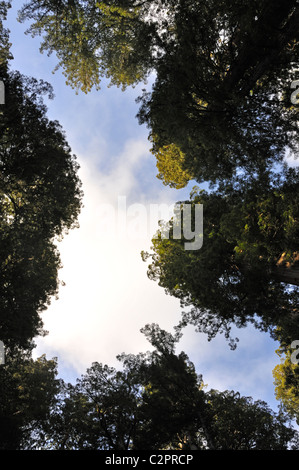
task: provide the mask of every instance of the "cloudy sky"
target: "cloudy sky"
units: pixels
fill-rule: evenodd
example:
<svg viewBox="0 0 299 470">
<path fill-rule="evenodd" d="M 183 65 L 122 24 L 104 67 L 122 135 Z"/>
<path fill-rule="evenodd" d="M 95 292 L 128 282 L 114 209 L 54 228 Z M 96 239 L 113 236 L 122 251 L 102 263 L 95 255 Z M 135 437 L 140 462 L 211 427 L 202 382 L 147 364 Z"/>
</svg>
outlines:
<svg viewBox="0 0 299 470">
<path fill-rule="evenodd" d="M 59 245 L 63 267 L 58 276 L 67 284 L 60 289 L 59 300 L 54 300 L 43 317 L 45 328 L 49 333 L 46 337 L 37 341 L 36 355 L 46 354 L 48 358 L 58 357 L 59 373 L 65 380 L 73 382 L 95 361 L 117 366 L 115 356 L 123 352 L 134 353 L 148 350 L 150 345 L 139 331 L 145 324 L 155 322 L 170 332 L 180 319 L 181 311 L 178 301 L 166 295 L 158 285 L 146 277 L 146 264 L 142 262 L 140 251 L 150 249 L 150 240 L 157 228 L 157 218 L 150 216 L 150 206 L 164 204 L 168 208 L 175 202 L 188 197 L 192 184 L 186 189 L 179 191 L 165 187 L 157 178 L 154 157 L 150 154 L 146 128 L 139 126 L 136 117 L 138 106 L 135 101 L 143 86 L 123 92 L 102 82 L 102 89 L 86 95 L 75 91 L 65 85 L 65 79 L 60 70 L 53 76 L 52 71 L 56 64 L 55 56 L 48 57 L 39 53 L 39 39 L 24 35 L 27 26 L 16 22 L 16 13 L 23 1 L 14 1 L 14 8 L 10 10 L 7 25 L 11 31 L 12 52 L 14 56 L 11 68 L 36 78 L 49 81 L 54 87 L 55 99 L 48 103 L 48 117 L 58 120 L 64 129 L 69 143 L 81 166 L 80 173 L 84 194 L 84 208 L 79 219 L 80 227 L 67 235 Z M 277 406 L 274 394 L 272 371 L 279 359 L 275 352 L 278 345 L 267 336 L 251 328 L 235 332 L 240 340 L 236 351 L 231 351 L 222 335 L 210 342 L 203 336 L 188 328 L 177 349 L 186 351 L 209 388 L 237 390 L 243 395 L 264 400 L 275 410 Z"/>
</svg>

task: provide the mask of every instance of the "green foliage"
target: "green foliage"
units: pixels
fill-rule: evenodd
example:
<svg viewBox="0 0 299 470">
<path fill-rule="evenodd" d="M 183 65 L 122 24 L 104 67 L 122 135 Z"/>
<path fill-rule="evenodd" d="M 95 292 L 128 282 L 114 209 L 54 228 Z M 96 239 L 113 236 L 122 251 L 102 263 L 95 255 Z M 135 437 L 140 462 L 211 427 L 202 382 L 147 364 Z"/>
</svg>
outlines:
<svg viewBox="0 0 299 470">
<path fill-rule="evenodd" d="M 206 394 L 206 399 L 209 406 L 211 434 L 217 449 L 222 450 L 228 449 L 233 450 L 287 450 L 294 436 L 294 431 L 288 426 L 288 417 L 281 412 L 276 413 L 272 411 L 266 403 L 260 400 L 255 401 L 250 397 L 242 397 L 238 392 L 230 391 L 220 392 L 212 390 Z"/>
<path fill-rule="evenodd" d="M 6 350 L 5 364 L 0 367 L 1 388 L 0 397 L 0 419 L 1 423 L 0 432 L 0 450 L 18 450 L 26 448 L 34 449 L 36 446 L 36 435 L 34 438 L 34 431 L 38 428 L 39 424 L 47 420 L 50 414 L 50 410 L 56 404 L 56 398 L 59 388 L 59 382 L 56 377 L 57 375 L 57 361 L 54 359 L 48 361 L 44 355 L 34 361 L 31 357 L 31 351 L 25 351 L 14 349 L 12 351 Z"/>
<path fill-rule="evenodd" d="M 2 73 L 5 84 L 6 103 L 1 107 L 0 122 L 0 198 L 1 202 L 0 217 L 0 250 L 1 254 L 0 273 L 1 280 L 0 293 L 0 338 L 7 345 L 16 344 L 25 348 L 35 335 L 42 334 L 42 325 L 40 314 L 49 304 L 51 297 L 57 295 L 59 282 L 57 277 L 60 266 L 60 258 L 55 239 L 78 225 L 77 219 L 81 208 L 82 195 L 76 159 L 71 153 L 60 126 L 57 121 L 49 121 L 46 116 L 46 108 L 41 100 L 44 94 L 52 95 L 50 84 L 24 77 L 19 72 L 9 72 L 3 66 Z"/>
<path fill-rule="evenodd" d="M 11 6 L 11 3 L 7 1 L 1 1 L 0 4 L 0 66 L 4 64 L 9 60 L 13 57 L 12 56 L 9 49 L 10 49 L 9 34 L 9 30 L 6 28 L 4 28 L 3 21 L 7 20 L 7 15 L 8 11 Z"/>
<path fill-rule="evenodd" d="M 170 448 L 177 449 L 181 446 L 186 434 L 194 436 L 194 424 L 196 427 L 196 417 L 203 398 L 200 389 L 201 385 L 201 377 L 195 373 L 194 365 L 190 362 L 186 354 L 182 352 L 178 355 L 171 353 L 164 353 L 149 364 L 146 369 L 146 374 L 147 380 L 143 383 L 144 390 L 142 396 L 142 402 L 140 409 L 142 426 L 134 439 L 134 448 L 141 449 L 156 449 Z"/>
<path fill-rule="evenodd" d="M 93 363 L 76 386 L 69 385 L 64 388 L 64 396 L 56 410 L 52 413 L 49 422 L 44 423 L 41 432 L 43 439 L 39 444 L 44 448 L 55 450 L 128 450 L 132 445 L 131 440 L 134 435 L 139 401 L 137 384 L 135 384 L 133 372 L 127 374 L 98 363 Z"/>
<path fill-rule="evenodd" d="M 271 2 L 224 2 L 216 0 L 207 3 L 186 1 L 180 2 L 175 17 L 175 32 L 170 46 L 156 64 L 156 79 L 151 93 L 146 92 L 140 97 L 141 107 L 138 115 L 140 123 L 146 123 L 155 139 L 154 151 L 159 161 L 159 150 L 168 145 L 176 145 L 185 156 L 180 168 L 192 175 L 198 182 L 207 181 L 216 182 L 231 179 L 240 167 L 250 174 L 260 171 L 264 165 L 270 166 L 283 159 L 286 146 L 291 147 L 295 152 L 298 148 L 298 110 L 290 106 L 289 86 L 295 75 L 292 65 L 298 51 L 298 42 L 294 39 L 293 49 L 288 42 L 286 33 L 281 40 L 277 40 L 277 31 L 285 21 L 294 22 L 298 9 L 293 2 L 286 2 L 280 10 L 276 9 Z M 290 11 L 294 15 L 287 20 Z"/>
<path fill-rule="evenodd" d="M 298 354 L 289 345 L 286 347 L 281 347 L 276 351 L 281 358 L 281 362 L 274 368 L 273 373 L 275 389 L 275 393 L 277 400 L 279 400 L 290 415 L 296 420 L 297 424 L 299 423 L 299 375 Z"/>
<path fill-rule="evenodd" d="M 296 337 L 298 308 L 298 289 L 297 285 L 290 289 L 292 267 L 289 268 L 289 277 L 285 278 L 280 270 L 279 261 L 282 255 L 296 259 L 299 224 L 298 201 L 294 194 L 298 194 L 298 171 L 290 170 L 278 181 L 266 175 L 260 182 L 249 183 L 245 193 L 243 180 L 241 185 L 209 193 L 203 192 L 193 194 L 190 201 L 186 201 L 195 209 L 195 204 L 203 204 L 204 211 L 203 244 L 201 250 L 186 250 L 183 235 L 180 240 L 173 237 L 173 220 L 168 222 L 169 238 L 164 238 L 161 231 L 152 239 L 152 253 L 143 254 L 144 260 L 152 258 L 148 268 L 148 277 L 158 282 L 168 293 L 180 299 L 182 306 L 187 309 L 183 314 L 181 325 L 194 324 L 198 330 L 208 334 L 209 340 L 219 332 L 224 332 L 229 339 L 231 323 L 243 328 L 250 321 L 257 327 L 274 335 L 277 325 L 282 328 L 284 338 Z"/>
<path fill-rule="evenodd" d="M 151 67 L 151 43 L 153 27 L 140 19 L 138 2 L 130 1 L 115 2 L 111 1 L 100 2 L 75 0 L 71 2 L 67 1 L 52 1 L 44 2 L 27 2 L 20 12 L 19 17 L 21 21 L 29 19 L 34 21 L 27 32 L 34 36 L 43 34 L 41 52 L 46 51 L 50 54 L 55 52 L 59 61 L 56 69 L 62 67 L 68 83 L 78 91 L 80 89 L 87 93 L 94 87 L 98 88 L 102 77 L 109 78 L 114 85 L 125 87 L 135 84 L 145 79 Z"/>
<path fill-rule="evenodd" d="M 187 173 L 189 172 L 183 170 L 183 167 L 185 159 L 184 155 L 176 145 L 171 144 L 164 146 L 155 152 L 153 149 L 153 153 L 156 157 L 157 161 L 157 168 L 159 172 L 157 176 L 158 179 L 162 180 L 163 184 L 168 185 L 177 189 L 184 188 L 193 177 Z M 152 139 L 154 143 L 154 138 L 152 138 Z"/>
<path fill-rule="evenodd" d="M 152 353 L 119 356 L 123 371 L 95 362 L 75 386 L 62 384 L 59 401 L 48 416 L 35 426 L 41 448 L 64 449 L 206 449 L 286 449 L 294 435 L 285 415 L 273 413 L 265 403 L 231 392 L 203 391 L 203 383 L 185 354 L 175 355 L 175 345 L 185 325 L 191 323 L 212 338 L 220 331 L 236 345 L 229 332 L 232 324 L 242 327 L 250 322 L 280 341 L 287 359 L 274 370 L 277 396 L 291 414 L 297 418 L 298 399 L 297 368 L 291 362 L 287 344 L 298 335 L 298 243 L 299 229 L 298 170 L 284 170 L 282 164 L 286 149 L 298 152 L 298 108 L 290 103 L 290 84 L 296 78 L 293 64 L 298 62 L 298 1 L 273 2 L 269 0 L 147 1 L 30 0 L 21 9 L 19 20 L 32 22 L 28 33 L 42 36 L 41 52 L 55 53 L 69 85 L 87 93 L 104 78 L 123 89 L 143 81 L 154 71 L 155 81 L 151 92 L 144 91 L 140 98 L 139 122 L 149 127 L 153 153 L 157 160 L 158 178 L 171 187 L 181 189 L 192 179 L 220 185 L 213 193 L 194 192 L 189 200 L 194 212 L 197 204 L 204 204 L 204 245 L 199 251 L 186 251 L 183 240 L 173 238 L 174 219 L 163 227 L 170 230 L 170 239 L 163 238 L 161 229 L 153 240 L 152 254 L 143 253 L 144 260 L 153 257 L 147 275 L 180 301 L 185 310 L 174 337 L 153 324 L 142 329 L 155 349 Z M 0 336 L 8 345 L 28 346 L 33 336 L 43 332 L 39 314 L 58 291 L 59 254 L 52 240 L 77 224 L 81 194 L 76 165 L 58 123 L 47 121 L 40 95 L 50 90 L 47 84 L 6 72 L 3 67 L 8 103 L 0 114 L 0 237 L 1 241 Z M 2 418 L 16 431 L 16 443 L 20 442 L 29 407 L 25 404 L 19 414 L 25 419 L 16 423 L 9 413 Z M 0 27 L 0 67 L 9 59 L 8 31 Z M 32 404 L 22 385 L 18 395 L 21 402 Z M 0 2 L 0 14 L 4 19 L 9 2 Z M 49 409 L 48 405 L 33 415 L 36 421 Z M 282 176 L 270 174 L 279 163 Z"/>
<path fill-rule="evenodd" d="M 24 77 L 18 72 L 8 74 L 3 70 L 3 75 L 5 82 L 6 104 L 2 106 L 0 121 L 1 141 L 0 139 L 1 170 L 2 178 L 1 183 L 3 196 L 11 202 L 5 206 L 13 215 L 13 223 L 17 224 L 30 219 L 32 227 L 36 224 L 35 230 L 39 230 L 40 236 L 50 238 L 60 235 L 77 226 L 77 220 L 81 207 L 81 183 L 77 174 L 79 167 L 66 141 L 61 127 L 57 121 L 49 121 L 46 116 L 47 110 L 42 101 L 42 95 L 47 94 L 49 98 L 53 98 L 52 88 L 49 84 L 35 79 Z"/>
<path fill-rule="evenodd" d="M 155 141 L 153 151 L 157 158 L 160 175 L 166 184 L 180 188 L 190 176 L 198 181 L 207 180 L 213 182 L 230 179 L 240 167 L 249 173 L 262 171 L 263 167 L 282 160 L 287 145 L 295 152 L 298 147 L 298 135 L 297 131 L 298 109 L 290 104 L 290 84 L 295 77 L 293 68 L 298 56 L 298 39 L 297 35 L 298 5 L 295 0 L 289 0 L 278 5 L 268 0 L 256 1 L 235 1 L 210 0 L 204 4 L 189 0 L 176 2 L 172 0 L 151 2 L 132 0 L 94 2 L 90 0 L 55 1 L 39 2 L 31 0 L 24 5 L 20 12 L 20 21 L 30 20 L 29 34 L 43 36 L 41 51 L 55 52 L 69 84 L 78 90 L 90 91 L 93 86 L 98 87 L 102 77 L 110 78 L 110 83 L 124 88 L 145 80 L 151 71 L 156 72 L 152 91 L 140 95 L 141 106 L 138 115 L 140 123 L 146 123 Z M 165 154 L 166 147 L 181 153 L 177 160 L 172 152 Z"/>
<path fill-rule="evenodd" d="M 121 354 L 118 358 L 122 365 L 120 369 L 97 363 L 93 364 L 74 386 L 60 381 L 60 388 L 50 412 L 43 421 L 38 421 L 31 431 L 37 441 L 28 440 L 27 447 L 57 450 L 160 450 L 164 449 L 185 450 L 224 449 L 228 450 L 277 449 L 284 450 L 292 443 L 297 434 L 289 424 L 287 415 L 283 413 L 275 413 L 262 401 L 255 402 L 249 397 L 241 397 L 238 393 L 230 392 L 205 391 L 201 376 L 196 373 L 194 366 L 185 353 L 175 354 L 175 347 L 179 337 L 163 330 L 157 325 L 145 325 L 144 332 L 154 348 L 151 352 L 137 354 Z M 48 396 L 52 397 L 53 386 Z"/>
</svg>

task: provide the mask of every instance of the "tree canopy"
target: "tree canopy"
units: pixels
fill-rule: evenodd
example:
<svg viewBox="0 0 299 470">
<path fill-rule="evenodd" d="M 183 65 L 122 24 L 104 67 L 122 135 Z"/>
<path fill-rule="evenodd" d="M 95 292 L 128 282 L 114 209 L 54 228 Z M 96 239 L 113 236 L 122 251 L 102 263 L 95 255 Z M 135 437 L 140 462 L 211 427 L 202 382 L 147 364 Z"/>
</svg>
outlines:
<svg viewBox="0 0 299 470">
<path fill-rule="evenodd" d="M 283 407 L 296 422 L 299 423 L 299 381 L 298 348 L 298 339 L 289 344 L 285 343 L 281 344 L 277 352 L 277 353 L 280 358 L 280 363 L 274 368 L 273 373 L 276 398 L 282 403 Z"/>
<path fill-rule="evenodd" d="M 25 448 L 35 449 L 35 431 L 41 423 L 48 419 L 51 410 L 54 406 L 57 399 L 60 386 L 57 377 L 57 359 L 47 360 L 44 355 L 34 360 L 31 356 L 31 350 L 22 350 L 14 347 L 14 350 L 6 353 L 5 364 L 2 364 L 0 368 L 1 387 L 0 396 L 0 450 L 21 450 Z"/>
<path fill-rule="evenodd" d="M 202 376 L 196 373 L 194 365 L 183 351 L 177 355 L 175 349 L 180 336 L 170 334 L 155 324 L 145 326 L 142 330 L 153 347 L 149 352 L 136 354 L 122 354 L 118 356 L 121 366 L 117 368 L 95 362 L 74 385 L 54 380 L 55 362 L 41 358 L 34 362 L 27 360 L 17 373 L 7 367 L 17 384 L 24 371 L 29 367 L 30 372 L 22 386 L 18 387 L 20 416 L 22 425 L 20 429 L 27 432 L 27 438 L 21 442 L 25 449 L 56 450 L 183 450 L 284 450 L 297 447 L 297 433 L 293 428 L 286 413 L 272 411 L 265 402 L 255 401 L 250 397 L 242 397 L 238 392 L 230 391 L 205 390 Z M 10 397 L 11 406 L 15 406 L 15 397 Z M 34 400 L 34 407 L 27 407 Z"/>
<path fill-rule="evenodd" d="M 298 59 L 298 31 L 297 27 L 299 8 L 296 0 L 279 1 L 274 4 L 271 0 L 238 2 L 215 0 L 206 2 L 159 0 L 153 2 L 133 0 L 95 2 L 91 1 L 51 1 L 44 2 L 28 1 L 20 11 L 20 21 L 30 20 L 29 34 L 43 36 L 41 50 L 56 54 L 69 83 L 74 87 L 86 91 L 98 85 L 101 77 L 108 77 L 112 84 L 124 87 L 138 83 L 154 72 L 154 83 L 151 91 L 146 90 L 139 98 L 141 105 L 138 115 L 139 121 L 148 125 L 159 170 L 158 177 L 171 186 L 180 187 L 190 179 L 214 182 L 230 179 L 241 169 L 247 172 L 257 172 L 282 160 L 288 147 L 294 152 L 298 149 L 298 109 L 290 102 L 292 81 L 296 79 L 294 66 Z M 180 158 L 173 158 L 173 149 Z"/>
<path fill-rule="evenodd" d="M 231 179 L 240 169 L 250 174 L 261 171 L 265 167 L 281 161 L 284 156 L 286 147 L 291 147 L 295 152 L 298 147 L 297 121 L 299 112 L 290 102 L 290 84 L 296 77 L 292 66 L 298 55 L 297 33 L 293 32 L 292 40 L 288 43 L 288 34 L 283 32 L 287 16 L 290 28 L 299 12 L 294 2 L 260 2 L 226 2 L 218 1 L 204 2 L 181 2 L 175 17 L 175 33 L 170 50 L 163 55 L 156 65 L 157 76 L 151 92 L 146 91 L 140 98 L 141 106 L 138 116 L 140 123 L 146 123 L 154 139 L 153 152 L 157 154 L 158 162 L 161 149 L 170 145 L 178 147 L 185 157 L 180 167 L 198 182 L 209 181 L 213 183 Z M 280 39 L 276 38 L 278 30 Z"/>
<path fill-rule="evenodd" d="M 10 7 L 11 7 L 11 3 L 6 1 L 1 1 L 0 4 L 0 66 L 5 63 L 11 58 L 12 58 L 10 51 L 9 33 L 8 29 L 4 27 L 3 22 L 3 21 L 7 19 L 7 13 Z"/>
<path fill-rule="evenodd" d="M 71 229 L 77 227 L 82 198 L 79 167 L 59 123 L 48 119 L 42 96 L 54 97 L 49 84 L 10 70 L 9 31 L 0 23 L 0 79 L 5 82 L 5 105 L 0 105 L 0 340 L 5 343 L 8 362 L 0 371 L 2 382 L 0 416 L 2 423 L 0 445 L 2 449 L 119 450 L 164 449 L 229 449 L 233 450 L 298 448 L 298 435 L 288 423 L 289 416 L 298 420 L 298 364 L 292 361 L 290 343 L 298 336 L 299 266 L 298 236 L 299 232 L 299 171 L 283 164 L 286 153 L 297 154 L 299 146 L 297 94 L 294 101 L 293 82 L 297 79 L 299 6 L 297 0 L 210 0 L 206 1 L 176 0 L 103 0 L 28 0 L 19 13 L 19 21 L 30 21 L 29 34 L 42 36 L 41 51 L 55 54 L 69 85 L 86 93 L 106 79 L 123 90 L 152 78 L 152 88 L 143 90 L 137 101 L 140 105 L 137 117 L 140 124 L 148 125 L 152 152 L 157 160 L 158 178 L 171 187 L 181 189 L 192 180 L 210 182 L 210 192 L 193 190 L 189 201 L 179 201 L 181 216 L 187 203 L 192 209 L 192 228 L 196 227 L 195 214 L 198 204 L 204 207 L 203 243 L 200 250 L 186 250 L 183 227 L 181 239 L 175 236 L 176 217 L 166 222 L 153 239 L 151 253 L 141 253 L 144 260 L 152 259 L 147 275 L 181 302 L 184 312 L 173 336 L 156 325 L 147 325 L 143 330 L 153 348 L 152 352 L 119 355 L 120 369 L 95 362 L 74 385 L 57 380 L 57 362 L 43 356 L 35 361 L 30 356 L 33 337 L 44 334 L 41 314 L 59 290 L 58 273 L 61 263 L 56 241 Z M 176 354 L 175 348 L 185 325 L 192 324 L 211 338 L 223 331 L 234 349 L 237 341 L 230 335 L 231 324 L 243 328 L 250 322 L 280 342 L 280 352 L 286 357 L 273 371 L 277 397 L 285 409 L 275 414 L 263 401 L 241 396 L 237 391 L 207 391 L 202 378 L 184 352 Z M 5 19 L 10 2 L 0 2 L 0 18 Z"/>
<path fill-rule="evenodd" d="M 283 175 L 264 175 L 264 180 L 249 182 L 245 193 L 243 180 L 240 189 L 237 185 L 210 193 L 204 191 L 194 192 L 190 200 L 185 202 L 193 207 L 193 216 L 197 204 L 202 204 L 204 209 L 203 244 L 200 250 L 186 250 L 183 230 L 181 238 L 174 238 L 174 226 L 177 222 L 175 216 L 167 223 L 168 237 L 164 236 L 163 230 L 159 230 L 152 241 L 152 253 L 142 253 L 144 261 L 151 258 L 148 270 L 149 278 L 156 281 L 170 294 L 180 299 L 185 310 L 181 324 L 192 323 L 201 331 L 206 332 L 211 339 L 220 331 L 229 336 L 230 325 L 234 324 L 241 328 L 250 322 L 262 330 L 269 331 L 275 337 L 276 327 L 281 327 L 280 336 L 284 336 L 285 341 L 294 339 L 298 330 L 298 200 L 298 170 L 288 168 Z"/>
<path fill-rule="evenodd" d="M 8 346 L 12 343 L 25 347 L 26 342 L 42 332 L 42 325 L 40 314 L 48 305 L 52 296 L 58 293 L 58 271 L 61 265 L 59 254 L 55 240 L 77 225 L 82 203 L 81 183 L 78 176 L 78 165 L 66 141 L 59 122 L 48 120 L 42 98 L 46 93 L 51 99 L 53 95 L 51 86 L 47 83 L 23 76 L 18 72 L 10 72 L 5 63 L 1 68 L 2 76 L 5 83 L 5 104 L 1 105 L 0 124 L 0 194 L 1 202 L 0 219 L 1 257 L 0 338 Z"/>
<path fill-rule="evenodd" d="M 20 20 L 30 19 L 34 21 L 28 31 L 35 36 L 37 34 L 45 34 L 41 46 L 41 51 L 55 52 L 59 61 L 57 68 L 62 67 L 68 83 L 74 88 L 88 93 L 94 85 L 97 89 L 103 76 L 109 78 L 112 84 L 124 87 L 137 83 L 146 78 L 152 66 L 152 50 L 154 46 L 151 42 L 155 32 L 151 24 L 144 21 L 144 17 L 150 8 L 149 2 L 129 1 L 125 0 L 120 2 L 108 1 L 99 2 L 91 1 L 58 1 L 54 0 L 43 2 L 27 2 L 20 12 Z"/>
</svg>

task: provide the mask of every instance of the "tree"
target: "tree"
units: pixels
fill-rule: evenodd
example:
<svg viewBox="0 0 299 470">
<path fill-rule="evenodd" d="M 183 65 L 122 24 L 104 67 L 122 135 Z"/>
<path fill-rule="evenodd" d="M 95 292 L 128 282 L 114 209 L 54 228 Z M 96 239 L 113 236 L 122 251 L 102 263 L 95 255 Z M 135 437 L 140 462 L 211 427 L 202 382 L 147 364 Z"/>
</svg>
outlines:
<svg viewBox="0 0 299 470">
<path fill-rule="evenodd" d="M 296 152 L 298 147 L 298 109 L 290 103 L 290 85 L 296 78 L 293 65 L 298 61 L 298 33 L 297 26 L 299 11 L 297 0 L 281 1 L 274 3 L 269 0 L 255 1 L 234 1 L 210 0 L 206 2 L 159 0 L 152 2 L 133 0 L 95 2 L 91 1 L 56 1 L 38 2 L 31 0 L 25 4 L 20 13 L 20 21 L 31 20 L 29 33 L 43 35 L 41 50 L 56 53 L 69 82 L 73 87 L 87 91 L 98 85 L 101 77 L 109 77 L 112 84 L 125 87 L 144 81 L 151 71 L 156 72 L 152 92 L 145 91 L 139 98 L 141 105 L 138 115 L 139 122 L 148 124 L 159 169 L 159 177 L 172 186 L 181 187 L 186 178 L 216 182 L 232 178 L 240 168 L 247 172 L 257 172 L 282 160 L 287 147 Z M 183 158 L 176 159 L 164 149 L 172 149 Z"/>
<path fill-rule="evenodd" d="M 156 165 L 158 170 L 157 178 L 162 180 L 163 184 L 168 185 L 177 189 L 185 187 L 192 178 L 192 177 L 187 171 L 183 170 L 184 160 L 185 162 L 185 157 L 178 147 L 173 144 L 165 145 L 157 151 L 156 155 L 153 149 L 153 153 L 156 157 L 157 161 Z"/>
<path fill-rule="evenodd" d="M 175 17 L 175 36 L 172 43 L 171 53 L 165 53 L 156 65 L 157 76 L 151 92 L 146 91 L 139 99 L 141 106 L 138 115 L 140 124 L 146 123 L 154 140 L 153 152 L 159 157 L 159 153 L 164 146 L 175 145 L 185 156 L 180 169 L 187 172 L 198 182 L 209 181 L 213 183 L 231 179 L 240 169 L 250 174 L 281 161 L 288 146 L 296 153 L 298 146 L 298 136 L 297 129 L 298 111 L 290 102 L 290 84 L 295 78 L 292 66 L 298 45 L 297 34 L 293 31 L 292 49 L 288 45 L 289 35 L 282 25 L 287 21 L 293 24 L 299 12 L 294 2 L 279 2 L 279 7 L 271 2 L 224 2 L 218 1 L 205 3 L 181 2 Z M 281 43 L 277 38 L 277 31 L 281 31 Z"/>
<path fill-rule="evenodd" d="M 46 82 L 23 76 L 17 72 L 7 73 L 4 68 L 2 75 L 5 81 L 6 102 L 3 106 L 0 123 L 1 137 L 0 146 L 1 158 L 2 190 L 7 198 L 6 209 L 13 218 L 15 224 L 20 223 L 25 219 L 29 220 L 29 213 L 32 227 L 36 224 L 41 236 L 49 239 L 61 234 L 77 226 L 77 220 L 81 207 L 81 183 L 77 174 L 79 166 L 67 143 L 60 124 L 56 121 L 49 121 L 46 116 L 47 109 L 42 100 L 43 94 L 53 99 L 53 91 L 51 85 Z"/>
<path fill-rule="evenodd" d="M 15 348 L 6 351 L 5 364 L 1 364 L 0 371 L 1 382 L 0 419 L 1 423 L 0 432 L 0 450 L 20 450 L 28 447 L 32 449 L 36 448 L 36 442 L 34 432 L 42 422 L 46 421 L 50 415 L 50 411 L 55 404 L 57 393 L 59 389 L 59 381 L 57 378 L 57 361 L 54 359 L 48 361 L 44 355 L 33 361 L 31 355 L 31 350 L 19 350 Z"/>
<path fill-rule="evenodd" d="M 146 362 L 141 363 L 142 401 L 139 408 L 139 426 L 133 442 L 133 449 L 179 449 L 187 445 L 194 449 L 194 441 L 198 433 L 202 435 L 209 448 L 213 448 L 213 443 L 210 438 L 208 425 L 205 420 L 205 407 L 202 376 L 196 373 L 194 365 L 185 353 L 175 354 L 175 347 L 181 336 L 180 332 L 172 335 L 155 324 L 147 325 L 141 330 L 155 349 L 148 358 Z M 131 356 L 127 356 L 130 360 L 129 364 L 132 364 Z M 128 362 L 125 355 L 124 365 Z M 196 447 L 202 445 L 196 442 Z"/>
<path fill-rule="evenodd" d="M 5 63 L 12 58 L 10 51 L 9 32 L 5 27 L 4 29 L 3 23 L 7 18 L 7 14 L 8 10 L 11 6 L 11 3 L 7 1 L 1 1 L 0 4 L 0 66 Z"/>
<path fill-rule="evenodd" d="M 183 351 L 178 356 L 175 352 L 175 346 L 180 337 L 180 332 L 173 335 L 163 330 L 156 324 L 145 326 L 142 330 L 154 348 L 151 352 L 136 354 L 121 354 L 118 358 L 122 364 L 122 368 L 118 369 L 97 363 L 93 364 L 75 385 L 60 382 L 61 386 L 55 408 L 51 408 L 51 414 L 43 423 L 39 423 L 34 434 L 37 438 L 37 445 L 42 449 L 65 450 L 102 450 L 213 449 L 287 449 L 297 434 L 288 423 L 287 414 L 273 412 L 264 402 L 255 402 L 249 397 L 242 397 L 234 392 L 204 391 L 202 377 L 195 372 L 195 367 Z M 222 429 L 229 429 L 229 435 Z"/>
<path fill-rule="evenodd" d="M 192 193 L 190 201 L 184 203 L 191 205 L 194 218 L 196 204 L 202 204 L 204 213 L 203 236 L 203 244 L 200 250 L 187 250 L 182 227 L 180 238 L 174 236 L 174 226 L 178 223 L 175 217 L 166 224 L 167 236 L 160 229 L 152 241 L 152 253 L 142 253 L 144 261 L 151 258 L 148 270 L 148 277 L 158 282 L 168 293 L 180 299 L 182 307 L 187 308 L 183 313 L 181 326 L 191 323 L 212 338 L 219 332 L 224 332 L 229 338 L 232 323 L 241 328 L 250 322 L 263 331 L 269 331 L 273 337 L 277 337 L 277 327 L 280 327 L 280 338 L 287 343 L 291 338 L 295 339 L 298 335 L 298 247 L 296 241 L 298 237 L 298 171 L 294 169 L 286 169 L 284 176 L 265 174 L 261 180 L 243 182 L 208 193 L 204 191 Z M 235 343 L 231 337 L 233 348 Z"/>
<path fill-rule="evenodd" d="M 288 419 L 284 413 L 280 412 L 274 413 L 266 403 L 260 400 L 255 401 L 250 397 L 242 397 L 238 392 L 230 391 L 218 392 L 220 391 L 212 390 L 206 393 L 206 399 L 209 405 L 211 433 L 217 449 L 222 450 L 228 449 L 233 450 L 287 450 L 294 436 L 293 430 L 286 426 Z"/>
<path fill-rule="evenodd" d="M 62 67 L 68 83 L 74 88 L 88 93 L 94 85 L 98 89 L 102 77 L 110 78 L 112 84 L 124 87 L 135 84 L 142 80 L 147 76 L 152 65 L 152 39 L 154 32 L 153 26 L 144 21 L 144 16 L 149 7 L 148 2 L 125 0 L 120 2 L 110 1 L 97 2 L 91 1 L 58 1 L 54 0 L 45 2 L 27 2 L 22 9 L 19 16 L 20 20 L 30 19 L 34 21 L 28 31 L 33 35 L 45 33 L 41 47 L 41 51 L 55 52 L 59 60 L 57 68 Z"/>
<path fill-rule="evenodd" d="M 7 346 L 16 345 L 26 348 L 34 336 L 42 333 L 42 324 L 40 313 L 46 309 L 52 297 L 57 295 L 59 286 L 58 273 L 61 263 L 56 241 L 71 229 L 78 226 L 78 217 L 82 204 L 81 183 L 78 176 L 79 167 L 66 141 L 60 125 L 55 121 L 49 121 L 46 116 L 46 108 L 41 97 L 46 94 L 53 98 L 52 87 L 47 83 L 23 76 L 18 72 L 9 72 L 6 64 L 1 68 L 4 81 L 6 99 L 0 113 L 0 196 L 1 200 L 0 219 L 1 258 L 0 269 L 1 282 L 0 319 L 0 338 Z"/>
<path fill-rule="evenodd" d="M 95 361 L 87 370 L 85 375 L 78 379 L 76 385 L 62 383 L 60 399 L 56 408 L 52 413 L 49 420 L 44 422 L 39 432 L 43 437 L 39 442 L 42 448 L 57 450 L 130 450 L 138 428 L 139 407 L 141 400 L 141 386 L 139 369 L 141 357 L 131 358 L 130 366 L 124 367 L 122 371 Z"/>
<path fill-rule="evenodd" d="M 280 401 L 285 409 L 296 421 L 298 425 L 299 422 L 299 371 L 298 360 L 296 350 L 294 351 L 291 344 L 284 344 L 279 346 L 281 347 L 277 350 L 277 354 L 281 357 L 281 362 L 274 368 L 273 373 L 275 388 L 276 399 Z M 295 342 L 296 346 L 297 342 Z"/>
</svg>

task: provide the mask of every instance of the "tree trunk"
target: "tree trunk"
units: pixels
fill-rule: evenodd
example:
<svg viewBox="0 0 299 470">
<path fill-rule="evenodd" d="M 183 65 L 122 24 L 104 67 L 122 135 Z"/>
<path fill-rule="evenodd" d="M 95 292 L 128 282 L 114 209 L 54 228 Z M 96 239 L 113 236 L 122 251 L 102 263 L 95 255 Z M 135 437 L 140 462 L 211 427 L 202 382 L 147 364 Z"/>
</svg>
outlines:
<svg viewBox="0 0 299 470">
<path fill-rule="evenodd" d="M 299 286 L 299 253 L 294 253 L 294 257 L 291 263 L 285 260 L 285 254 L 283 253 L 272 272 L 274 278 L 278 281 L 297 286 Z"/>
<path fill-rule="evenodd" d="M 287 261 L 284 252 L 281 256 L 274 267 L 267 269 L 268 273 L 271 277 L 277 281 L 296 286 L 299 286 L 299 252 L 294 252 L 291 261 Z M 243 263 L 239 263 L 233 266 L 245 274 L 250 271 L 254 270 L 254 266 L 252 266 L 249 262 Z"/>
<path fill-rule="evenodd" d="M 298 37 L 298 27 L 293 27 L 298 24 L 298 6 L 295 12 L 296 4 L 295 0 L 287 0 L 278 2 L 270 2 L 265 7 L 260 17 L 256 22 L 252 24 L 252 30 L 247 30 L 247 37 L 239 52 L 235 62 L 232 66 L 223 83 L 223 89 L 225 96 L 229 96 L 239 82 L 243 79 L 246 72 L 251 69 L 250 77 L 247 77 L 247 83 L 244 83 L 241 92 L 242 96 L 246 95 L 259 78 L 268 70 L 271 63 L 277 60 L 280 52 L 291 39 Z"/>
<path fill-rule="evenodd" d="M 273 277 L 278 281 L 297 286 L 299 286 L 299 266 L 298 266 L 294 268 L 287 268 L 277 267 L 273 272 Z"/>
</svg>

